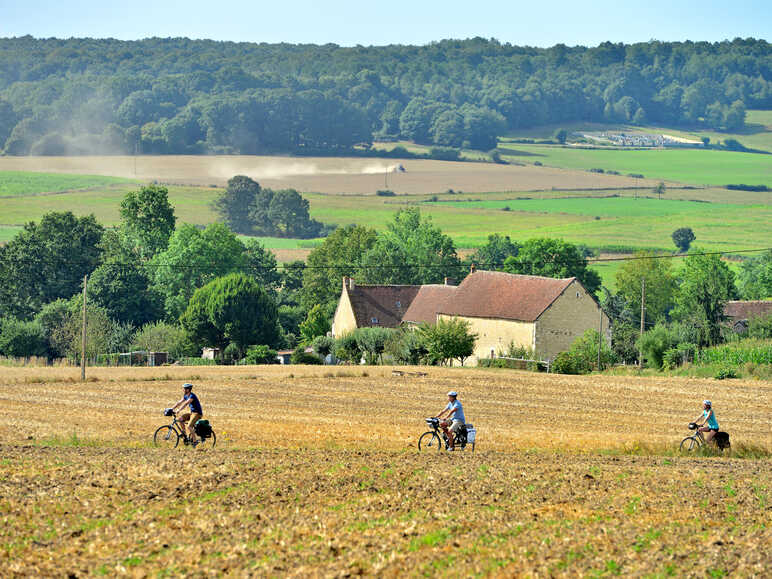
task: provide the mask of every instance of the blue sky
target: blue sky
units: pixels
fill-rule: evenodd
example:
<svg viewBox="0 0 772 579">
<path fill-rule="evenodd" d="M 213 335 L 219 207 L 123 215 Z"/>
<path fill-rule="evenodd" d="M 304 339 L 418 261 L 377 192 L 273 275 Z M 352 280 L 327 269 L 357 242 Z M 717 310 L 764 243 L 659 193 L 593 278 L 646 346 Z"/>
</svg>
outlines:
<svg viewBox="0 0 772 579">
<path fill-rule="evenodd" d="M 623 0 L 531 0 L 527 1 L 419 0 L 332 0 L 328 1 L 198 0 L 127 0 L 119 3 L 108 0 L 0 0 L 0 37 L 31 35 L 37 37 L 86 37 L 136 39 L 154 36 L 204 38 L 219 40 L 353 45 L 422 44 L 446 38 L 487 37 L 518 45 L 551 46 L 557 43 L 593 46 L 603 41 L 626 42 L 701 40 L 715 41 L 740 37 L 770 38 L 772 27 L 772 0 L 648 0 L 642 3 Z"/>
</svg>

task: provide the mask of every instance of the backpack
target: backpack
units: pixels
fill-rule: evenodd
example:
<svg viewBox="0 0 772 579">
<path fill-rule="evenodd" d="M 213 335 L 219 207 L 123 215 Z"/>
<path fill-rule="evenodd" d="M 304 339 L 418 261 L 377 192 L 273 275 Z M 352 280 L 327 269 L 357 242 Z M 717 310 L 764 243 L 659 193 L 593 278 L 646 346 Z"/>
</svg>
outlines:
<svg viewBox="0 0 772 579">
<path fill-rule="evenodd" d="M 720 431 L 715 434 L 714 438 L 717 446 L 721 449 L 725 449 L 730 448 L 729 434 L 722 431 Z"/>
<path fill-rule="evenodd" d="M 197 435 L 202 438 L 207 438 L 211 437 L 212 431 L 209 421 L 205 419 L 200 419 L 196 424 L 194 428 Z"/>
</svg>

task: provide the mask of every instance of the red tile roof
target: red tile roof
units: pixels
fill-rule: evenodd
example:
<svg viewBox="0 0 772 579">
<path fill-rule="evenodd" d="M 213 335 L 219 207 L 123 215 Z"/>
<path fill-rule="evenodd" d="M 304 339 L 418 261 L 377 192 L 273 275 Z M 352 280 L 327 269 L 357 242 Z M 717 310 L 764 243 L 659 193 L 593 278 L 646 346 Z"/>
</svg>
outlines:
<svg viewBox="0 0 772 579">
<path fill-rule="evenodd" d="M 732 323 L 740 320 L 747 320 L 756 317 L 764 317 L 772 315 L 772 301 L 729 301 L 725 306 L 724 313 Z"/>
<path fill-rule="evenodd" d="M 435 323 L 437 314 L 451 297 L 458 287 L 451 285 L 423 285 L 410 306 L 404 315 L 402 321 L 416 323 Z"/>
<path fill-rule="evenodd" d="M 535 321 L 561 294 L 577 278 L 556 279 L 552 278 L 487 271 L 477 271 L 467 276 L 437 313 L 462 316 L 516 320 L 530 322 Z"/>
<path fill-rule="evenodd" d="M 420 290 L 421 286 L 415 285 L 362 285 L 356 284 L 352 290 L 346 287 L 355 317 L 357 328 L 375 326 L 380 327 L 395 328 L 399 326 L 405 313 Z M 373 322 L 374 318 L 378 322 Z"/>
</svg>

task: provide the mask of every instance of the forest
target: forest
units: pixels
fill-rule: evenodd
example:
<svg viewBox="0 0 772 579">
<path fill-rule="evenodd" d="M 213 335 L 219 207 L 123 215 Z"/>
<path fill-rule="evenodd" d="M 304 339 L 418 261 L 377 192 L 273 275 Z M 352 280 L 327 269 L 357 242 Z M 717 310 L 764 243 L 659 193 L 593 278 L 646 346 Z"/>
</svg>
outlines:
<svg viewBox="0 0 772 579">
<path fill-rule="evenodd" d="M 139 154 L 350 154 L 355 151 L 366 152 L 373 141 L 405 140 L 445 147 L 464 147 L 487 151 L 496 146 L 498 136 L 524 127 L 574 122 L 621 122 L 643 125 L 697 127 L 731 131 L 743 129 L 746 109 L 772 109 L 772 53 L 766 40 L 738 39 L 718 43 L 692 42 L 603 43 L 596 47 L 556 45 L 548 49 L 513 45 L 490 39 L 445 40 L 422 46 L 358 46 L 233 43 L 176 38 L 123 41 L 111 39 L 39 39 L 28 36 L 0 39 L 0 151 L 6 155 Z"/>
</svg>

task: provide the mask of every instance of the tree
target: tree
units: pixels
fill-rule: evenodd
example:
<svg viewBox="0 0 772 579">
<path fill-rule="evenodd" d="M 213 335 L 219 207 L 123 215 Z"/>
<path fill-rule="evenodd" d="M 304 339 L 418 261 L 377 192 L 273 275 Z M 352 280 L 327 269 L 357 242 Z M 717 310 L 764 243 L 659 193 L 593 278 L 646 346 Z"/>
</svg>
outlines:
<svg viewBox="0 0 772 579">
<path fill-rule="evenodd" d="M 91 275 L 87 287 L 89 298 L 105 309 L 111 319 L 132 324 L 137 327 L 159 319 L 163 314 L 163 301 L 160 295 L 151 288 L 151 281 L 145 269 L 130 263 L 104 263 L 95 269 Z"/>
<path fill-rule="evenodd" d="M 229 228 L 235 232 L 248 235 L 253 232 L 255 224 L 251 215 L 257 201 L 261 188 L 257 182 L 244 175 L 237 175 L 228 180 L 226 189 L 213 203 L 214 209 Z"/>
<path fill-rule="evenodd" d="M 11 357 L 23 357 L 44 356 L 47 352 L 47 341 L 44 329 L 38 321 L 23 321 L 13 318 L 5 318 L 0 323 L 0 355 Z"/>
<path fill-rule="evenodd" d="M 219 223 L 212 223 L 203 232 L 191 224 L 185 224 L 175 230 L 165 251 L 159 253 L 150 261 L 154 271 L 153 288 L 163 296 L 167 320 L 176 320 L 185 311 L 188 301 L 196 289 L 218 277 L 245 268 L 245 246 L 227 227 Z"/>
<path fill-rule="evenodd" d="M 651 323 L 664 320 L 666 314 L 673 304 L 673 299 L 676 287 L 672 272 L 671 259 L 658 259 L 653 252 L 642 251 L 635 254 L 634 259 L 624 262 L 615 275 L 617 291 L 628 307 L 633 321 L 640 324 L 640 314 L 642 286 L 645 279 L 645 294 L 646 320 Z"/>
<path fill-rule="evenodd" d="M 133 331 L 131 326 L 111 320 L 104 309 L 94 303 L 87 303 L 86 312 L 86 359 L 95 360 L 98 355 L 125 351 L 129 344 Z M 76 295 L 68 303 L 68 314 L 62 325 L 55 328 L 50 338 L 53 349 L 64 354 L 69 360 L 77 362 L 81 360 L 82 318 L 82 296 Z"/>
<path fill-rule="evenodd" d="M 662 195 L 666 193 L 666 188 L 665 183 L 661 181 L 653 188 L 652 192 L 657 195 L 659 200 L 661 200 Z"/>
<path fill-rule="evenodd" d="M 299 325 L 299 329 L 301 337 L 301 343 L 308 346 L 316 337 L 325 335 L 330 329 L 330 323 L 329 318 L 325 315 L 321 304 L 316 304 L 309 311 L 304 321 Z"/>
<path fill-rule="evenodd" d="M 759 255 L 743 262 L 741 268 L 738 279 L 738 287 L 742 298 L 748 300 L 758 300 L 772 298 L 772 250 L 767 250 Z"/>
<path fill-rule="evenodd" d="M 274 229 L 280 237 L 312 238 L 321 235 L 324 227 L 322 223 L 309 217 L 309 202 L 305 199 L 294 189 L 275 191 L 268 208 L 268 217 Z"/>
<path fill-rule="evenodd" d="M 553 137 L 557 142 L 561 144 L 565 144 L 568 136 L 568 130 L 560 128 L 554 132 Z"/>
<path fill-rule="evenodd" d="M 279 272 L 275 255 L 256 239 L 250 238 L 244 241 L 245 272 L 252 276 L 258 283 L 266 289 L 273 292 L 277 290 L 281 284 L 282 277 Z"/>
<path fill-rule="evenodd" d="M 387 342 L 391 336 L 394 330 L 388 328 L 372 327 L 364 327 L 354 330 L 353 335 L 359 351 L 364 357 L 367 364 L 371 365 L 378 364 L 381 360 Z"/>
<path fill-rule="evenodd" d="M 375 244 L 377 237 L 375 230 L 367 227 L 350 225 L 338 228 L 317 247 L 312 250 L 308 257 L 307 267 L 302 270 L 303 278 L 300 300 L 303 308 L 307 311 L 317 304 L 321 304 L 327 315 L 331 318 L 341 292 L 343 277 L 352 277 L 360 275 L 359 264 L 363 257 Z M 294 270 L 285 270 L 286 274 Z"/>
<path fill-rule="evenodd" d="M 324 359 L 330 354 L 334 353 L 335 344 L 335 340 L 333 337 L 325 335 L 320 335 L 313 339 L 312 346 L 314 351 L 320 358 Z"/>
<path fill-rule="evenodd" d="M 721 325 L 725 318 L 724 309 L 726 302 L 736 296 L 736 290 L 734 286 L 734 274 L 718 255 L 694 255 L 685 259 L 683 268 L 679 275 L 681 282 L 675 298 L 676 306 L 673 312 L 673 318 L 693 327 L 696 331 L 695 343 L 700 346 L 707 346 L 719 343 L 721 339 Z"/>
<path fill-rule="evenodd" d="M 696 238 L 694 233 L 690 227 L 683 227 L 674 231 L 671 236 L 674 243 L 681 253 L 685 253 L 688 252 L 690 245 Z"/>
<path fill-rule="evenodd" d="M 131 350 L 140 350 L 156 352 L 167 352 L 172 359 L 176 360 L 187 355 L 192 355 L 196 353 L 185 330 L 179 325 L 159 321 L 149 323 L 137 330 L 132 339 Z"/>
<path fill-rule="evenodd" d="M 553 363 L 552 368 L 554 372 L 566 374 L 585 374 L 594 371 L 601 371 L 615 362 L 615 355 L 605 340 L 601 339 L 597 330 L 588 328 L 583 335 L 575 340 L 567 352 L 560 352 Z M 600 357 L 600 368 L 598 364 L 598 352 L 599 342 L 601 346 Z"/>
<path fill-rule="evenodd" d="M 272 349 L 266 345 L 254 345 L 248 347 L 244 360 L 245 364 L 276 364 L 279 362 L 277 358 L 277 351 Z"/>
<path fill-rule="evenodd" d="M 601 284 L 600 276 L 594 271 L 588 268 L 587 260 L 577 246 L 559 239 L 545 238 L 537 238 L 528 240 L 521 246 L 517 255 L 505 259 L 503 270 L 509 273 L 559 278 L 576 277 L 588 292 L 592 294 L 596 293 Z"/>
<path fill-rule="evenodd" d="M 431 218 L 422 218 L 419 208 L 407 208 L 397 212 L 385 231 L 379 233 L 376 242 L 361 260 L 361 275 L 367 283 L 388 284 L 418 284 L 441 283 L 446 276 L 456 278 L 462 273 L 461 263 L 456 253 L 453 240 L 432 224 Z"/>
<path fill-rule="evenodd" d="M 92 272 L 101 259 L 100 241 L 104 230 L 93 215 L 77 218 L 70 212 L 45 214 L 39 223 L 29 222 L 0 252 L 0 316 L 9 315 L 24 319 L 31 317 L 44 304 L 60 298 L 67 299 L 82 289 L 84 275 Z"/>
<path fill-rule="evenodd" d="M 418 331 L 422 342 L 427 351 L 427 357 L 433 362 L 443 365 L 454 359 L 458 359 L 462 366 L 467 358 L 472 355 L 478 334 L 471 332 L 469 322 L 455 318 L 440 319 L 434 324 L 426 324 L 419 326 Z"/>
<path fill-rule="evenodd" d="M 494 270 L 501 270 L 506 259 L 510 257 L 514 257 L 518 255 L 520 246 L 515 242 L 511 241 L 509 236 L 503 236 L 497 233 L 495 234 L 489 234 L 487 243 L 476 250 L 469 259 L 483 269 Z"/>
<path fill-rule="evenodd" d="M 135 253 L 142 259 L 148 259 L 160 251 L 166 249 L 170 238 L 175 228 L 176 220 L 174 209 L 168 201 L 168 191 L 166 187 L 152 185 L 141 187 L 139 191 L 128 193 L 121 202 L 120 214 L 123 222 L 122 227 L 129 242 Z"/>
<path fill-rule="evenodd" d="M 249 344 L 265 344 L 271 346 L 277 342 L 279 336 L 277 310 L 276 305 L 267 293 L 251 277 L 237 273 L 233 273 L 214 280 L 196 290 L 180 320 L 181 324 L 189 333 L 195 345 L 199 347 L 216 346 L 223 349 L 231 343 L 236 344 L 240 352 L 244 352 Z"/>
</svg>

